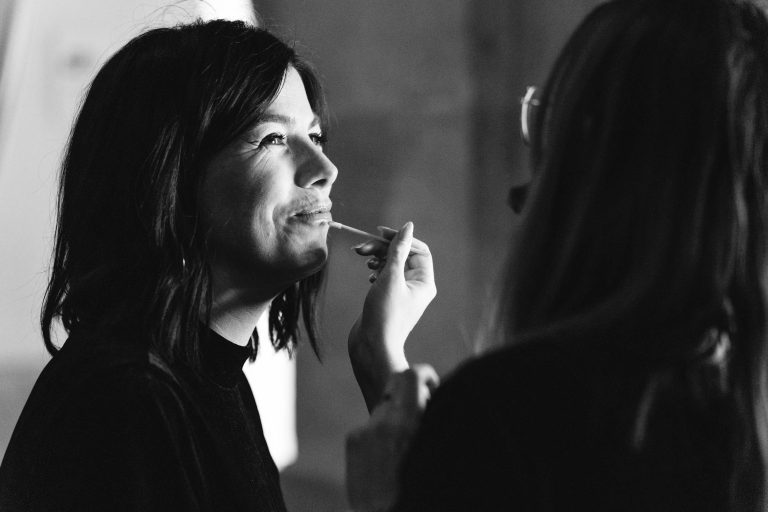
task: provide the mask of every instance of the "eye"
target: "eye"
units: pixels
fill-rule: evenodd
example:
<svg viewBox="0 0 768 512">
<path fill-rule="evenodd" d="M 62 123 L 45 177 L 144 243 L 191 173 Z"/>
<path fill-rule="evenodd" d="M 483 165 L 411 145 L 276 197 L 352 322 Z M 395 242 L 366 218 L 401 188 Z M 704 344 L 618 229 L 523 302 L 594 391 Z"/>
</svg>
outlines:
<svg viewBox="0 0 768 512">
<path fill-rule="evenodd" d="M 322 133 L 320 132 L 316 132 L 318 133 L 311 133 L 309 136 L 315 145 L 321 147 L 319 148 L 323 148 L 327 141 L 327 137 Z"/>
<path fill-rule="evenodd" d="M 262 138 L 258 145 L 260 149 L 261 148 L 284 145 L 286 144 L 286 137 L 284 134 L 276 133 L 272 133 Z"/>
</svg>

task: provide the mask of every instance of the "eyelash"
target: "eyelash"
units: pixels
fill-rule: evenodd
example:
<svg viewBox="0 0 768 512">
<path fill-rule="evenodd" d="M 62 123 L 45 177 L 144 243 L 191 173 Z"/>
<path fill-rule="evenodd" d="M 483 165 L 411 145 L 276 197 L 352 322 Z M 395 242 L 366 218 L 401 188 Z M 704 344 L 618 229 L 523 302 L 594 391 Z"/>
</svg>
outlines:
<svg viewBox="0 0 768 512">
<path fill-rule="evenodd" d="M 258 145 L 259 148 L 265 148 L 272 145 L 284 145 L 287 139 L 286 135 L 278 133 L 273 133 L 262 138 Z M 314 144 L 322 148 L 327 141 L 327 137 L 322 133 L 315 133 L 308 135 Z"/>
<path fill-rule="evenodd" d="M 328 140 L 326 135 L 322 133 L 313 133 L 315 134 L 310 134 L 310 137 L 317 146 L 324 147 Z"/>
<path fill-rule="evenodd" d="M 286 136 L 282 134 L 276 133 L 272 133 L 262 138 L 258 145 L 259 148 L 263 148 L 272 145 L 277 145 L 277 144 L 281 145 L 285 144 Z"/>
</svg>

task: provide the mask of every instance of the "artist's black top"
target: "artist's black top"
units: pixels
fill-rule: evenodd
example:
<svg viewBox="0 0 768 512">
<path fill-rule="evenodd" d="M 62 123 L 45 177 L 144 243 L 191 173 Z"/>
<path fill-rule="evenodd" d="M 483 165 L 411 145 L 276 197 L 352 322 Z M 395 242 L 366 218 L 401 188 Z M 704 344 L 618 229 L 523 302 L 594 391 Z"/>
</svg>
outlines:
<svg viewBox="0 0 768 512">
<path fill-rule="evenodd" d="M 203 373 L 197 373 L 183 365 L 169 365 L 139 343 L 78 332 L 73 334 L 40 375 L 19 419 L 0 468 L 0 511 L 12 512 L 111 510 L 116 511 L 235 511 L 272 512 L 285 510 L 277 470 L 264 439 L 258 410 L 242 368 L 249 350 L 231 343 L 207 329 L 202 336 Z"/>
<path fill-rule="evenodd" d="M 635 358 L 598 349 L 579 348 L 544 342 L 511 347 L 468 363 L 440 386 L 430 402 L 403 468 L 398 512 L 505 511 L 642 511 L 665 512 L 726 510 L 729 451 L 728 401 L 722 397 L 698 402 L 685 392 L 674 392 L 691 377 L 685 370 L 638 363 Z M 670 385 L 669 391 L 659 394 L 647 422 L 635 421 L 651 405 L 644 397 L 651 374 L 668 370 L 660 385 Z"/>
</svg>

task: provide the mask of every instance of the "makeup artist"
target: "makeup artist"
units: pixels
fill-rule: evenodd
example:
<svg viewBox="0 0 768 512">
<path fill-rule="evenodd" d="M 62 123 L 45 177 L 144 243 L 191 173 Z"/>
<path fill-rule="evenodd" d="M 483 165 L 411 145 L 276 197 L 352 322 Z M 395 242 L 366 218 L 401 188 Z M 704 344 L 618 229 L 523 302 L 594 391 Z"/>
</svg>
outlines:
<svg viewBox="0 0 768 512">
<path fill-rule="evenodd" d="M 511 255 L 497 306 L 496 349 L 462 366 L 435 392 L 418 427 L 414 425 L 426 395 L 428 379 L 394 380 L 383 403 L 375 409 L 368 425 L 351 434 L 348 441 L 348 484 L 352 506 L 358 511 L 672 511 L 754 512 L 768 510 L 768 200 L 768 22 L 760 4 L 745 0 L 613 0 L 597 7 L 579 26 L 560 55 L 540 96 L 525 109 L 536 116 L 531 128 L 534 178 L 520 231 L 510 244 Z M 409 432 L 419 429 L 407 450 Z M 406 452 L 402 465 L 396 454 Z"/>
<path fill-rule="evenodd" d="M 153 511 L 285 511 L 278 474 L 263 437 L 259 412 L 241 367 L 260 350 L 294 349 L 302 322 L 309 346 L 316 350 L 315 307 L 328 252 L 326 239 L 331 208 L 330 192 L 338 171 L 323 151 L 327 126 L 324 97 L 315 73 L 292 49 L 266 31 L 238 22 L 216 21 L 152 30 L 132 40 L 107 61 L 91 84 L 71 134 L 61 172 L 54 261 L 41 316 L 44 341 L 53 358 L 40 375 L 17 424 L 0 469 L 0 510 L 6 512 L 68 510 Z M 401 349 L 408 332 L 435 294 L 429 248 L 413 240 L 411 223 L 387 235 L 392 241 L 385 256 L 388 265 L 366 299 L 365 310 L 349 337 L 354 368 L 370 407 L 377 403 L 389 373 L 406 368 Z M 270 340 L 259 340 L 255 326 L 262 315 L 268 315 Z M 60 347 L 53 334 L 59 321 L 69 337 Z M 408 257 L 412 243 L 421 247 L 420 255 Z"/>
</svg>

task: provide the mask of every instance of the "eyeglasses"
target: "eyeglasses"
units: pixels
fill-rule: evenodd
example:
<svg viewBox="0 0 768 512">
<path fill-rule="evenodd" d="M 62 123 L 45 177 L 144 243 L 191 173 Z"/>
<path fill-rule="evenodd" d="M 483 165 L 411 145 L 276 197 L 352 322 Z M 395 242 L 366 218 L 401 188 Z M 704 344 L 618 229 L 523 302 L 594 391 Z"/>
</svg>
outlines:
<svg viewBox="0 0 768 512">
<path fill-rule="evenodd" d="M 540 101 L 537 96 L 538 92 L 538 88 L 534 86 L 528 86 L 524 96 L 520 99 L 521 107 L 520 118 L 521 136 L 523 143 L 528 146 L 532 146 L 533 136 L 532 131 L 534 124 L 534 107 L 540 106 Z M 527 198 L 530 184 L 526 184 L 515 186 L 510 189 L 507 198 L 507 203 L 514 212 L 519 214 L 522 210 Z"/>
<path fill-rule="evenodd" d="M 521 127 L 521 136 L 524 143 L 528 146 L 532 146 L 532 138 L 533 116 L 534 107 L 538 107 L 540 105 L 540 101 L 538 98 L 538 88 L 535 86 L 527 86 L 525 95 L 521 100 L 521 115 L 520 119 Z"/>
</svg>

